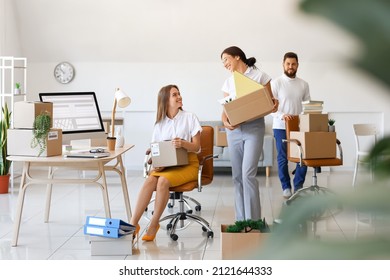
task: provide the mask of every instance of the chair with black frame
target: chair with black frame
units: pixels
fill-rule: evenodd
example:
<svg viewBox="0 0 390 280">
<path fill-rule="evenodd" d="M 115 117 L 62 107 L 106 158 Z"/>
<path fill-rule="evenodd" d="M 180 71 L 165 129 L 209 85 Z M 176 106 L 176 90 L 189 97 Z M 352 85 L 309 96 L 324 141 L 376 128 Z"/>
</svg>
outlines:
<svg viewBox="0 0 390 280">
<path fill-rule="evenodd" d="M 201 139 L 201 150 L 198 154 L 199 163 L 198 176 L 197 180 L 186 183 L 182 185 L 170 188 L 171 195 L 170 196 L 170 201 L 167 206 L 172 209 L 177 200 L 179 208 L 178 212 L 166 216 L 161 218 L 159 222 L 168 221 L 166 228 L 169 232 L 171 239 L 175 241 L 179 238 L 176 231 L 187 227 L 191 221 L 194 221 L 201 225 L 203 232 L 207 232 L 207 238 L 213 238 L 214 234 L 209 223 L 203 218 L 198 215 L 192 214 L 192 209 L 186 200 L 189 200 L 195 203 L 195 211 L 201 211 L 201 203 L 190 197 L 183 194 L 197 189 L 201 193 L 203 186 L 208 185 L 213 181 L 214 170 L 213 169 L 213 159 L 218 156 L 213 155 L 214 129 L 210 126 L 202 126 Z M 147 177 L 151 166 L 151 163 L 148 151 L 144 163 L 144 176 Z M 148 208 L 144 211 L 147 212 Z M 186 211 L 185 206 L 188 210 Z"/>
<path fill-rule="evenodd" d="M 283 141 L 287 143 L 287 147 L 288 161 L 296 163 L 300 163 L 300 165 L 304 165 L 313 168 L 312 182 L 311 186 L 300 189 L 293 194 L 286 202 L 287 206 L 296 200 L 305 196 L 311 195 L 328 194 L 333 194 L 332 191 L 325 187 L 320 187 L 317 182 L 317 174 L 321 172 L 321 167 L 340 166 L 343 164 L 343 153 L 340 140 L 336 139 L 335 145 L 337 145 L 338 151 L 338 157 L 330 158 L 308 159 L 303 159 L 303 151 L 301 142 L 296 139 L 290 139 L 290 132 L 295 131 L 299 131 L 299 116 L 295 116 L 291 119 L 286 121 L 286 137 L 288 138 Z M 334 212 L 327 208 L 327 215 L 324 211 L 313 213 L 311 218 L 312 224 L 312 231 L 316 237 L 316 222 L 322 219 L 326 219 L 338 212 L 341 209 L 338 207 Z M 293 146 L 297 145 L 299 149 L 299 153 L 300 157 L 291 157 L 289 149 Z"/>
</svg>

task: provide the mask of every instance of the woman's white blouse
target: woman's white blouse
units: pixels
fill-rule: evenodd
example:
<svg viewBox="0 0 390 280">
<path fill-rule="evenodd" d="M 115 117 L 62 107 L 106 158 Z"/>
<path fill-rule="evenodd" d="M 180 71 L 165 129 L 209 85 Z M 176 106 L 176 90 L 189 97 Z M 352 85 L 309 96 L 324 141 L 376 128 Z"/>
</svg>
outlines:
<svg viewBox="0 0 390 280">
<path fill-rule="evenodd" d="M 197 133 L 202 131 L 202 129 L 198 119 L 196 115 L 190 112 L 179 110 L 178 114 L 172 119 L 166 117 L 160 122 L 155 124 L 153 133 L 152 138 L 152 142 L 158 142 L 162 141 L 171 140 L 175 138 L 179 138 L 191 142 L 192 137 L 196 135 Z"/>
</svg>

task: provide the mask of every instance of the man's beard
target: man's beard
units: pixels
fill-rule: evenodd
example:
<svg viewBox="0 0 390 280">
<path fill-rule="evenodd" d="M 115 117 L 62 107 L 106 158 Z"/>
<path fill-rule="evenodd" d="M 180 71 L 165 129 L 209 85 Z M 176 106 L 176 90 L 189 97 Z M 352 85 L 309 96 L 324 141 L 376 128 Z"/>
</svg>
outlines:
<svg viewBox="0 0 390 280">
<path fill-rule="evenodd" d="M 290 78 L 295 78 L 297 71 L 293 71 L 292 73 L 287 72 L 289 71 L 284 71 L 285 75 L 289 77 Z"/>
</svg>

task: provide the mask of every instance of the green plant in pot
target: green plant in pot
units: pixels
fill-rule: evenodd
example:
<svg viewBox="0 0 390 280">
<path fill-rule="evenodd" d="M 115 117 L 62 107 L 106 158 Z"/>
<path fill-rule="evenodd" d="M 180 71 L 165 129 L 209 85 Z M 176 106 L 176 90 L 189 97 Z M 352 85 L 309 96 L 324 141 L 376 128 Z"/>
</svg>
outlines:
<svg viewBox="0 0 390 280">
<path fill-rule="evenodd" d="M 17 94 L 20 94 L 21 92 L 21 84 L 17 82 L 16 84 L 15 82 L 15 92 L 13 93 Z"/>
<path fill-rule="evenodd" d="M 335 130 L 335 125 L 334 127 L 335 122 L 335 119 L 329 119 L 328 122 L 329 127 L 328 128 L 329 132 L 334 132 Z"/>
<path fill-rule="evenodd" d="M 0 177 L 5 177 L 1 181 L 5 180 L 4 181 L 4 185 L 0 187 L 0 193 L 8 193 L 9 172 L 11 165 L 11 161 L 7 160 L 7 131 L 10 127 L 10 122 L 11 112 L 9 112 L 7 104 L 5 103 L 4 107 L 2 109 L 2 113 L 3 115 L 1 120 L 0 121 L 0 147 L 1 151 L 0 170 Z"/>
<path fill-rule="evenodd" d="M 263 233 L 268 232 L 270 232 L 270 229 L 268 225 L 265 220 L 265 219 L 254 221 L 256 220 L 252 220 L 248 219 L 250 220 L 236 221 L 234 225 L 230 225 L 226 228 L 226 232 L 233 232 L 231 233 L 237 232 L 235 233 L 242 232 L 246 232 L 244 233 L 251 232 L 252 230 L 256 230 L 259 231 Z"/>
<path fill-rule="evenodd" d="M 51 118 L 48 112 L 46 111 L 45 111 L 40 114 L 36 116 L 33 125 L 33 137 L 31 143 L 31 148 L 35 148 L 39 145 L 39 151 L 38 156 L 39 156 L 46 150 L 47 146 L 47 139 L 51 126 Z"/>
</svg>

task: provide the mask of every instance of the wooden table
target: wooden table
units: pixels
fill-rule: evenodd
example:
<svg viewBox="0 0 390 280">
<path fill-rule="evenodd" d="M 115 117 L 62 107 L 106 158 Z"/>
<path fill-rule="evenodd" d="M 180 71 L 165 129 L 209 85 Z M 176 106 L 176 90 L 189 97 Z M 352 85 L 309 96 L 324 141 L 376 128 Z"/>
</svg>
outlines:
<svg viewBox="0 0 390 280">
<path fill-rule="evenodd" d="M 52 188 L 52 184 L 97 184 L 102 190 L 106 218 L 111 216 L 106 178 L 106 171 L 115 171 L 120 177 L 128 221 L 131 219 L 131 209 L 126 180 L 125 171 L 122 159 L 122 155 L 135 146 L 133 145 L 124 145 L 124 148 L 116 148 L 115 151 L 110 151 L 110 156 L 102 158 L 66 158 L 62 156 L 42 157 L 8 156 L 7 159 L 14 162 L 23 162 L 23 168 L 16 210 L 13 235 L 12 246 L 17 246 L 24 201 L 26 189 L 33 184 L 47 184 L 46 199 L 45 214 L 44 221 L 48 223 L 49 217 Z M 56 170 L 65 170 L 63 169 L 89 170 L 93 170 L 97 171 L 96 177 L 92 178 L 55 178 L 54 174 Z M 33 166 L 42 167 L 48 167 L 48 177 L 38 175 L 33 177 L 30 172 Z"/>
</svg>

